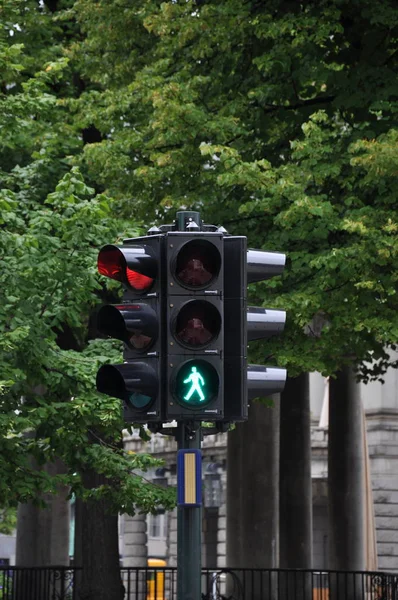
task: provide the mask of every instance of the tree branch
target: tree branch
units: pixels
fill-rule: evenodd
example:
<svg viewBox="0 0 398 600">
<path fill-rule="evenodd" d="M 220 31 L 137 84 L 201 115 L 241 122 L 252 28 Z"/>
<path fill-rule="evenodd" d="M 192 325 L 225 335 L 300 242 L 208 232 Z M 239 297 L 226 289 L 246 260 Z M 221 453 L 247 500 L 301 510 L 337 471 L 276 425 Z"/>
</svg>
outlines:
<svg viewBox="0 0 398 600">
<path fill-rule="evenodd" d="M 313 106 L 319 104 L 326 104 L 331 102 L 335 99 L 336 95 L 331 95 L 327 96 L 323 96 L 310 99 L 306 100 L 302 100 L 293 104 L 287 105 L 267 105 L 269 108 L 265 110 L 265 113 L 270 113 L 280 109 L 289 110 L 296 110 L 308 106 Z"/>
</svg>

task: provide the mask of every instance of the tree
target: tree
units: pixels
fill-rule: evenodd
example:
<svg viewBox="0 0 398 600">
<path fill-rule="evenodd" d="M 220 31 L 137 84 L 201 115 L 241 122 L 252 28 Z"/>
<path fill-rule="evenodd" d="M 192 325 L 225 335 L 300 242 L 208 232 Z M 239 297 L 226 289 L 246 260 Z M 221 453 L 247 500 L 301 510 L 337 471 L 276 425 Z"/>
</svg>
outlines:
<svg viewBox="0 0 398 600">
<path fill-rule="evenodd" d="M 7 1 L 0 58 L 7 67 L 1 99 L 7 134 L 2 147 L 5 213 L 6 284 L 3 290 L 10 312 L 26 306 L 17 327 L 5 330 L 4 384 L 10 404 L 4 405 L 11 456 L 22 458 L 32 450 L 42 459 L 46 452 L 63 452 L 71 465 L 90 460 L 107 470 L 116 455 L 118 471 L 125 457 L 101 445 L 76 445 L 77 454 L 67 449 L 62 432 L 69 434 L 76 404 L 82 431 L 88 427 L 112 437 L 117 428 L 110 414 L 116 404 L 92 396 L 94 355 L 105 342 L 87 344 L 86 324 L 91 302 L 78 285 L 98 290 L 96 278 L 71 252 L 66 263 L 58 260 L 71 232 L 87 251 L 102 239 L 109 240 L 110 206 L 125 219 L 133 206 L 135 219 L 166 219 L 180 206 L 200 209 L 206 220 L 225 224 L 232 232 L 248 234 L 251 244 L 289 253 L 289 265 L 283 277 L 256 286 L 255 296 L 267 306 L 283 306 L 290 317 L 285 335 L 266 347 L 280 365 L 286 365 L 292 375 L 311 370 L 332 374 L 344 363 L 356 363 L 363 379 L 371 375 L 369 361 L 373 361 L 373 374 L 380 376 L 390 360 L 386 350 L 397 342 L 396 245 L 396 216 L 393 210 L 396 170 L 396 63 L 397 15 L 392 0 L 296 2 L 273 0 L 265 5 L 256 1 L 186 2 L 79 0 L 62 3 L 66 10 L 50 15 L 57 1 L 39 7 L 29 0 Z M 31 264 L 34 245 L 53 248 L 52 263 Z M 51 284 L 45 295 L 59 304 L 53 316 L 49 305 L 38 302 L 37 282 Z M 61 281 L 77 292 L 83 310 L 77 314 L 68 298 L 61 295 Z M 25 427 L 34 427 L 50 445 L 18 437 Z M 40 23 L 50 23 L 56 45 L 41 44 Z M 25 325 L 32 314 L 34 326 L 47 325 L 40 337 Z M 18 421 L 14 409 L 22 393 L 27 399 Z M 31 398 L 37 385 L 45 385 L 46 399 Z M 14 260 L 9 251 L 22 255 L 19 243 L 27 245 L 26 259 Z M 46 198 L 55 220 L 56 236 L 51 236 L 53 224 L 45 209 Z M 56 394 L 58 414 L 51 414 L 50 394 Z M 25 19 L 27 24 L 10 37 L 12 25 Z M 22 50 L 11 38 L 30 46 L 20 65 Z M 82 132 L 94 131 L 95 135 L 82 147 Z M 55 427 L 41 429 L 40 414 Z M 60 333 L 74 345 L 60 348 Z M 51 485 L 35 477 L 31 487 Z M 25 365 L 26 348 L 35 350 Z M 13 286 L 13 273 L 18 273 L 19 287 Z M 35 316 L 45 306 L 40 324 Z M 106 191 L 113 201 L 94 192 Z M 56 426 L 62 413 L 61 435 Z M 111 358 L 110 343 L 103 354 Z M 116 493 L 121 506 L 126 496 Z M 84 182 L 96 184 L 93 193 Z"/>
<path fill-rule="evenodd" d="M 44 493 L 55 492 L 60 483 L 88 503 L 96 500 L 111 513 L 155 510 L 158 505 L 173 506 L 172 494 L 147 482 L 141 472 L 160 463 L 146 454 L 125 454 L 121 444 L 122 421 L 119 401 L 100 396 L 95 391 L 95 375 L 99 365 L 108 360 L 120 360 L 121 346 L 106 340 L 93 340 L 92 310 L 108 297 L 117 298 L 117 291 L 105 288 L 95 272 L 98 246 L 125 234 L 137 234 L 136 225 L 131 221 L 116 219 L 117 203 L 86 184 L 78 168 L 72 166 L 72 156 L 82 150 L 82 135 L 79 123 L 74 123 L 63 99 L 74 95 L 71 84 L 73 73 L 64 54 L 67 38 L 75 21 L 67 21 L 68 13 L 52 14 L 57 2 L 38 3 L 28 0 L 3 3 L 0 36 L 0 64 L 5 67 L 2 71 L 0 123 L 3 131 L 0 147 L 2 188 L 0 192 L 0 251 L 1 263 L 0 354 L 1 376 L 0 388 L 1 460 L 0 505 L 4 507 L 32 500 L 40 505 Z M 42 466 L 61 458 L 66 466 L 66 473 L 52 477 Z M 89 472 L 98 474 L 97 485 L 85 485 Z M 114 558 L 118 574 L 118 552 Z"/>
<path fill-rule="evenodd" d="M 78 48 L 83 70 L 97 89 L 83 94 L 76 106 L 82 123 L 95 122 L 102 133 L 102 142 L 85 147 L 82 168 L 116 198 L 134 197 L 135 214 L 169 221 L 177 207 L 199 209 L 207 222 L 221 223 L 233 233 L 247 233 L 251 245 L 288 253 L 288 266 L 284 276 L 256 286 L 254 294 L 265 306 L 287 309 L 288 323 L 285 334 L 267 345 L 267 363 L 273 358 L 293 376 L 316 370 L 328 376 L 353 363 L 365 381 L 371 376 L 380 377 L 391 360 L 387 350 L 397 343 L 397 224 L 394 210 L 397 164 L 393 149 L 396 144 L 396 83 L 398 18 L 393 1 L 328 0 L 299 2 L 279 0 L 263 3 L 253 0 L 169 2 L 146 1 L 134 3 L 78 0 L 75 5 L 77 17 L 86 36 Z M 254 352 L 255 362 L 265 362 L 264 347 L 259 344 Z"/>
<path fill-rule="evenodd" d="M 137 483 L 130 476 L 131 469 L 149 466 L 151 462 L 147 456 L 125 456 L 111 441 L 119 439 L 122 426 L 118 401 L 100 397 L 95 391 L 94 377 L 99 363 L 119 357 L 119 348 L 104 340 L 93 340 L 87 344 L 87 321 L 89 308 L 95 301 L 94 291 L 100 288 L 95 271 L 96 244 L 111 233 L 113 224 L 108 221 L 109 203 L 104 196 L 93 197 L 93 192 L 85 183 L 75 167 L 61 181 L 54 192 L 48 196 L 45 204 L 21 215 L 22 202 L 9 190 L 2 190 L 1 202 L 3 222 L 9 225 L 1 231 L 2 266 L 2 350 L 1 363 L 3 380 L 2 409 L 2 468 L 1 499 L 6 503 L 12 488 L 12 496 L 22 501 L 32 497 L 40 490 L 47 491 L 54 485 L 41 473 L 34 474 L 27 466 L 27 456 L 31 454 L 41 464 L 57 456 L 64 459 L 70 469 L 70 477 L 59 479 L 79 490 L 79 478 L 72 474 L 82 465 L 93 466 L 120 482 L 112 487 L 117 505 L 131 511 L 133 502 L 127 498 Z M 69 328 L 78 348 L 67 349 L 60 347 L 59 341 Z M 88 444 L 88 430 L 102 443 L 94 445 Z M 140 499 L 138 488 L 134 493 L 136 500 L 149 507 L 151 500 Z M 27 431 L 35 431 L 34 437 L 21 435 Z M 105 488 L 100 494 L 109 494 L 112 488 Z"/>
<path fill-rule="evenodd" d="M 364 379 L 370 375 L 369 362 L 373 361 L 374 373 L 379 376 L 390 362 L 386 349 L 397 342 L 396 248 L 396 216 L 392 206 L 396 176 L 395 85 L 397 18 L 392 1 L 367 2 L 329 1 L 297 3 L 276 0 L 266 5 L 256 2 L 139 2 L 129 6 L 102 1 L 78 0 L 74 8 L 86 37 L 78 47 L 86 77 L 101 88 L 82 95 L 79 102 L 81 123 L 96 122 L 104 140 L 84 148 L 86 171 L 116 197 L 133 197 L 136 215 L 166 216 L 181 205 L 202 210 L 206 220 L 229 224 L 232 232 L 243 233 L 243 221 L 251 243 L 288 252 L 289 266 L 284 277 L 256 287 L 256 295 L 267 304 L 280 305 L 288 310 L 289 324 L 285 335 L 269 348 L 293 374 L 314 369 L 330 375 L 343 363 L 356 362 Z"/>
</svg>

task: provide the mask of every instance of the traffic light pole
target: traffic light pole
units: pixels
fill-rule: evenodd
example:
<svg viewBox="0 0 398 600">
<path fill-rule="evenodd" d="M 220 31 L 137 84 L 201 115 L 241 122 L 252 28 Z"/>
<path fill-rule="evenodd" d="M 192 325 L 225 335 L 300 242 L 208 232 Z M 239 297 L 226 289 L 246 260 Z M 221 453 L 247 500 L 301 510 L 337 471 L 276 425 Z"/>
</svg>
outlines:
<svg viewBox="0 0 398 600">
<path fill-rule="evenodd" d="M 201 506 L 183 506 L 179 505 L 177 511 L 177 600 L 200 600 L 201 596 L 201 531 L 202 513 Z M 177 433 L 176 437 L 178 444 L 178 450 L 200 450 L 201 446 L 201 430 L 200 423 L 191 423 L 179 422 L 177 428 Z"/>
</svg>

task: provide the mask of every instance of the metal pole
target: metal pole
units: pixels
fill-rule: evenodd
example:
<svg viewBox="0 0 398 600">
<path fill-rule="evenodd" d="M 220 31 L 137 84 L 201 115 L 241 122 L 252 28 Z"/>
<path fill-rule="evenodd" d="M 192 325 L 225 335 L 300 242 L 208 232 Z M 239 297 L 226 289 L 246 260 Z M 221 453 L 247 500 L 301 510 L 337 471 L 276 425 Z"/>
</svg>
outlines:
<svg viewBox="0 0 398 600">
<path fill-rule="evenodd" d="M 177 600 L 201 600 L 201 531 L 202 515 L 201 506 L 178 506 L 177 521 Z M 199 423 L 178 423 L 177 434 L 178 450 L 187 449 L 201 449 L 201 429 Z"/>
</svg>

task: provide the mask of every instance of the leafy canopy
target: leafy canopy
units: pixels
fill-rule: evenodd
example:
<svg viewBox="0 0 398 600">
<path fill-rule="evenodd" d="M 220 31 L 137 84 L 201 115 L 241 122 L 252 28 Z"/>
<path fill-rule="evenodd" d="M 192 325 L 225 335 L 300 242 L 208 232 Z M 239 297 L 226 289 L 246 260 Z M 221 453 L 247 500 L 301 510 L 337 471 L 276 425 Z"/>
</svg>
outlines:
<svg viewBox="0 0 398 600">
<path fill-rule="evenodd" d="M 109 197 L 88 186 L 72 158 L 82 150 L 81 128 L 70 115 L 64 99 L 72 96 L 64 29 L 67 15 L 63 15 L 63 27 L 44 5 L 22 0 L 3 3 L 0 33 L 0 64 L 6 66 L 2 73 L 3 83 L 0 93 L 0 123 L 4 132 L 0 142 L 1 171 L 0 212 L 0 297 L 0 504 L 8 510 L 13 504 L 39 498 L 42 493 L 55 491 L 58 483 L 64 484 L 82 497 L 105 497 L 115 510 L 133 513 L 135 506 L 148 512 L 160 504 L 167 507 L 173 503 L 172 494 L 146 481 L 141 473 L 160 463 L 145 454 L 127 454 L 121 447 L 122 420 L 119 401 L 99 395 L 95 390 L 95 374 L 101 363 L 122 358 L 120 345 L 104 340 L 93 340 L 92 311 L 108 294 L 96 271 L 98 246 L 125 234 L 134 235 L 138 231 L 129 222 L 115 219 L 117 204 Z M 108 479 L 108 484 L 88 491 L 82 487 L 81 472 L 91 468 Z M 43 466 L 61 458 L 65 465 L 65 473 L 52 477 Z"/>
<path fill-rule="evenodd" d="M 397 175 L 396 124 L 398 15 L 391 0 L 366 1 L 324 0 L 301 3 L 279 0 L 263 3 L 237 0 L 172 2 L 140 1 L 134 3 L 78 0 L 73 7 L 86 38 L 76 47 L 82 70 L 97 89 L 88 91 L 72 103 L 82 124 L 95 123 L 102 135 L 101 142 L 84 146 L 84 170 L 117 198 L 133 198 L 135 214 L 144 219 L 169 221 L 179 207 L 201 210 L 206 221 L 226 224 L 232 233 L 248 234 L 251 245 L 288 253 L 288 267 L 283 277 L 256 286 L 252 297 L 266 306 L 281 306 L 289 312 L 286 334 L 268 345 L 266 350 L 292 373 L 317 370 L 330 375 L 344 363 L 357 363 L 362 377 L 379 376 L 391 362 L 388 350 L 397 343 L 397 229 L 395 192 Z M 257 347 L 257 358 L 265 359 L 263 346 Z"/>
</svg>

